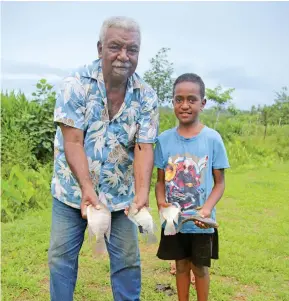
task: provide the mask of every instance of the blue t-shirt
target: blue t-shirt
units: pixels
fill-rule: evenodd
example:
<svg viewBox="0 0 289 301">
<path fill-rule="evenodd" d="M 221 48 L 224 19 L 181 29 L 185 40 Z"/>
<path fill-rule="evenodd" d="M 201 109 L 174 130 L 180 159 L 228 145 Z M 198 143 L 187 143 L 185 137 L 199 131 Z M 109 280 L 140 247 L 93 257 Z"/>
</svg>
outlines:
<svg viewBox="0 0 289 301">
<path fill-rule="evenodd" d="M 155 150 L 155 167 L 165 170 L 165 179 L 166 201 L 171 203 L 178 202 L 181 206 L 183 210 L 197 208 L 203 206 L 207 199 L 211 193 L 214 184 L 213 173 L 213 169 L 222 169 L 229 168 L 229 164 L 223 140 L 218 132 L 205 126 L 198 135 L 191 138 L 185 138 L 178 133 L 177 128 L 170 129 L 162 133 L 158 138 Z M 202 229 L 198 227 L 192 222 L 188 222 L 183 225 L 181 233 L 214 233 L 214 228 Z M 212 210 L 211 218 L 216 219 L 216 208 Z"/>
</svg>

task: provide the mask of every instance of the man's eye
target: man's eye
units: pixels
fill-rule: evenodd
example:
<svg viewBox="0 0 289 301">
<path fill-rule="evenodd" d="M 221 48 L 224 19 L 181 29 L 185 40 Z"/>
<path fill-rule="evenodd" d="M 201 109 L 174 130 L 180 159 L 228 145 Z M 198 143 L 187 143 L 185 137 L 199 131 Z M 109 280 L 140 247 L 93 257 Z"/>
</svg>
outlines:
<svg viewBox="0 0 289 301">
<path fill-rule="evenodd" d="M 110 48 L 112 50 L 118 50 L 119 48 L 119 46 L 115 45 L 111 45 Z"/>
<path fill-rule="evenodd" d="M 137 53 L 138 51 L 138 49 L 136 48 L 129 48 L 128 51 L 132 53 Z"/>
</svg>

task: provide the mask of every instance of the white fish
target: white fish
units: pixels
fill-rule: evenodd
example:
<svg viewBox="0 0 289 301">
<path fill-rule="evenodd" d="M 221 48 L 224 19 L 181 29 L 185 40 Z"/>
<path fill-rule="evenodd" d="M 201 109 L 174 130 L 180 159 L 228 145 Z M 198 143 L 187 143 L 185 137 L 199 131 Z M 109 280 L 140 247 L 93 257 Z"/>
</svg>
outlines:
<svg viewBox="0 0 289 301">
<path fill-rule="evenodd" d="M 104 237 L 104 235 L 109 243 L 111 228 L 111 213 L 105 205 L 100 202 L 99 203 L 100 209 L 96 209 L 91 205 L 87 207 L 87 211 L 88 231 L 91 242 L 93 237 L 97 238 L 96 239 L 95 249 L 95 253 L 104 253 L 106 249 Z"/>
<path fill-rule="evenodd" d="M 128 217 L 135 225 L 139 227 L 140 233 L 148 237 L 148 242 L 155 242 L 158 240 L 157 239 L 154 233 L 155 231 L 155 225 L 152 216 L 146 207 L 144 207 L 138 211 L 136 208 L 136 204 L 132 202 L 132 204 L 129 208 L 128 213 Z"/>
<path fill-rule="evenodd" d="M 161 223 L 162 225 L 165 221 L 166 223 L 164 231 L 164 235 L 175 235 L 177 232 L 175 225 L 176 224 L 178 224 L 179 217 L 181 213 L 181 208 L 172 204 L 173 205 L 171 205 L 167 207 L 161 207 L 161 209 L 159 211 Z"/>
</svg>

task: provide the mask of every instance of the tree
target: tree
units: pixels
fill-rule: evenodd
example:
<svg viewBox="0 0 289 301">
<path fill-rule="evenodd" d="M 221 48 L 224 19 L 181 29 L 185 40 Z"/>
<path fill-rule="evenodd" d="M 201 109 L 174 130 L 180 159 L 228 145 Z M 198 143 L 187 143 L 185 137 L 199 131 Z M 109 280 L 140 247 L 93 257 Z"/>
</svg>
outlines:
<svg viewBox="0 0 289 301">
<path fill-rule="evenodd" d="M 206 97 L 207 99 L 212 101 L 216 104 L 216 108 L 217 114 L 216 120 L 214 128 L 216 128 L 221 110 L 225 107 L 225 105 L 229 103 L 232 98 L 231 94 L 235 89 L 233 88 L 226 90 L 223 91 L 223 89 L 219 84 L 216 88 L 212 89 L 207 88 L 206 91 Z"/>
<path fill-rule="evenodd" d="M 266 105 L 262 108 L 261 115 L 261 121 L 264 126 L 264 139 L 266 138 L 268 122 L 269 120 L 271 108 L 266 106 Z"/>
<path fill-rule="evenodd" d="M 42 79 L 37 82 L 36 87 L 37 88 L 36 92 L 34 92 L 32 93 L 33 99 L 33 101 L 38 103 L 41 105 L 43 105 L 45 103 L 50 102 L 55 100 L 56 95 L 55 91 L 51 90 L 53 89 L 53 86 L 48 83 L 46 79 Z"/>
<path fill-rule="evenodd" d="M 255 115 L 257 113 L 257 109 L 254 104 L 253 106 L 252 104 L 251 109 L 251 115 Z"/>
<path fill-rule="evenodd" d="M 238 110 L 237 108 L 233 103 L 229 103 L 228 110 L 228 112 L 234 116 L 238 115 L 240 112 L 239 108 Z"/>
<path fill-rule="evenodd" d="M 151 68 L 144 73 L 144 79 L 156 92 L 161 103 L 165 103 L 172 98 L 172 93 L 173 81 L 172 77 L 173 71 L 173 64 L 168 61 L 167 55 L 170 48 L 161 48 L 158 52 L 155 57 L 150 60 Z"/>
<path fill-rule="evenodd" d="M 279 92 L 275 92 L 276 96 L 275 101 L 275 103 L 289 103 L 289 99 L 288 88 L 286 87 L 282 87 L 281 91 Z"/>
<path fill-rule="evenodd" d="M 287 87 L 282 87 L 281 91 L 279 92 L 275 92 L 276 97 L 275 99 L 275 103 L 272 107 L 272 111 L 274 114 L 274 119 L 272 120 L 274 124 L 280 124 L 278 125 L 285 124 L 289 124 L 289 96 L 288 92 L 289 92 Z"/>
</svg>

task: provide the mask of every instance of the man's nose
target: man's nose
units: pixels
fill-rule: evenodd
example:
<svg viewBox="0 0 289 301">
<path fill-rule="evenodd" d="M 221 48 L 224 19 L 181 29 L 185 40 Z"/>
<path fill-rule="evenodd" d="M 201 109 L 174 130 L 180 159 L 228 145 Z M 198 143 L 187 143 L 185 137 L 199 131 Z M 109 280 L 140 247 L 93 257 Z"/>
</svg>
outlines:
<svg viewBox="0 0 289 301">
<path fill-rule="evenodd" d="M 122 48 L 118 56 L 118 59 L 123 62 L 125 62 L 129 60 L 128 56 L 127 55 L 127 50 L 124 48 Z"/>
</svg>

